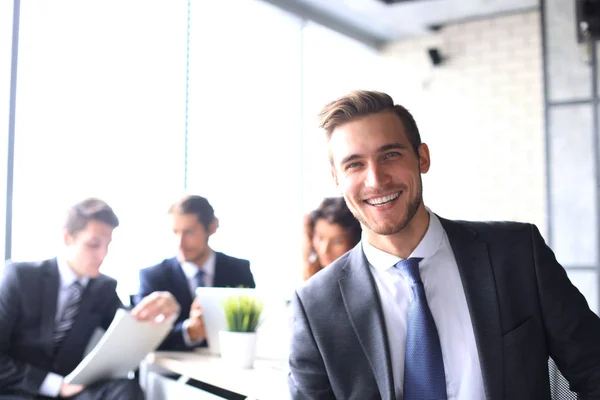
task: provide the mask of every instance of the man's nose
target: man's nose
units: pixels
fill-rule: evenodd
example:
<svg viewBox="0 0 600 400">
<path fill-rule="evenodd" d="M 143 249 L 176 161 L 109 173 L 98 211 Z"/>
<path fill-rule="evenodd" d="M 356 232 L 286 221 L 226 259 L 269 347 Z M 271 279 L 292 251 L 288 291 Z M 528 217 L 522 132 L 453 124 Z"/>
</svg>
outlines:
<svg viewBox="0 0 600 400">
<path fill-rule="evenodd" d="M 367 172 L 367 176 L 365 181 L 365 185 L 369 187 L 379 187 L 386 183 L 389 178 L 389 176 L 384 168 L 375 163 L 371 163 L 368 167 Z"/>
<path fill-rule="evenodd" d="M 104 260 L 108 253 L 108 247 L 101 249 L 98 255 L 98 260 L 100 264 L 103 263 Z"/>
</svg>

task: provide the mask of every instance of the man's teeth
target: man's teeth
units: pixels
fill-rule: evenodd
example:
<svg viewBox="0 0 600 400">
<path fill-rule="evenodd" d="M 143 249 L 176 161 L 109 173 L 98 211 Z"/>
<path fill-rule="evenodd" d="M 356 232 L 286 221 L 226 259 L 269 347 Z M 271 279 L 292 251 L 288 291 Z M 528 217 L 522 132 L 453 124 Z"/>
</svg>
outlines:
<svg viewBox="0 0 600 400">
<path fill-rule="evenodd" d="M 389 202 L 394 200 L 399 197 L 400 193 L 396 193 L 390 195 L 378 198 L 375 198 L 366 200 L 366 202 L 372 205 L 381 205 Z"/>
</svg>

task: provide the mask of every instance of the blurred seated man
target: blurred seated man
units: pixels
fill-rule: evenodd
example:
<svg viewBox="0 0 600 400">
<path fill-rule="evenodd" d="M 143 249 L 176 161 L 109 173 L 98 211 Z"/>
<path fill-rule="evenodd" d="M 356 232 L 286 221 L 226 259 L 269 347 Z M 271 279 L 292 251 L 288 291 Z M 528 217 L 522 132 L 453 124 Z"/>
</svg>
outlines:
<svg viewBox="0 0 600 400">
<path fill-rule="evenodd" d="M 173 294 L 181 306 L 181 312 L 173 330 L 161 345 L 159 350 L 188 350 L 204 344 L 205 332 L 199 303 L 194 301 L 196 288 L 200 286 L 225 287 L 243 287 L 254 288 L 255 284 L 249 261 L 232 257 L 222 253 L 213 251 L 208 244 L 209 238 L 218 229 L 218 220 L 215 216 L 213 208 L 205 197 L 193 195 L 186 195 L 170 207 L 169 211 L 173 232 L 177 239 L 178 252 L 176 257 L 165 259 L 162 263 L 140 270 L 140 291 L 137 297 L 138 299 L 154 291 L 167 291 Z"/>
<path fill-rule="evenodd" d="M 108 204 L 101 200 L 92 198 L 77 203 L 68 210 L 64 228 L 64 250 L 56 258 L 37 262 L 8 262 L 5 277 L 0 283 L 0 400 L 66 398 L 80 400 L 135 400 L 145 398 L 136 380 L 124 379 L 105 381 L 86 387 L 64 383 L 63 377 L 70 373 L 81 361 L 86 347 L 96 328 L 107 329 L 122 304 L 116 293 L 117 281 L 100 273 L 99 269 L 107 253 L 113 231 L 119 224 L 118 218 Z M 157 322 L 159 317 L 164 320 L 179 312 L 179 306 L 169 292 L 155 292 L 146 297 L 130 313 L 139 320 Z"/>
<path fill-rule="evenodd" d="M 360 224 L 348 208 L 343 197 L 333 197 L 324 199 L 316 210 L 305 216 L 303 244 L 303 279 L 307 280 L 323 268 L 330 264 L 355 246 L 360 242 L 362 230 Z"/>
</svg>

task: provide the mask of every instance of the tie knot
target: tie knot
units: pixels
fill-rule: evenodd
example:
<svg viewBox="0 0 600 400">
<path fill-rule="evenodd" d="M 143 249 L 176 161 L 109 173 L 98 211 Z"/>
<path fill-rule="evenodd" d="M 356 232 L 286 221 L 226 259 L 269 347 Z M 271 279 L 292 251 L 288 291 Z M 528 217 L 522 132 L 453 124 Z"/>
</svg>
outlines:
<svg viewBox="0 0 600 400">
<path fill-rule="evenodd" d="M 407 277 L 411 282 L 411 284 L 421 282 L 421 279 L 419 269 L 419 262 L 423 259 L 414 257 L 403 260 L 399 261 L 395 266 L 397 268 L 401 271 L 401 273 Z"/>
<path fill-rule="evenodd" d="M 74 292 L 82 292 L 84 288 L 82 283 L 78 280 L 75 280 L 71 285 L 71 290 Z"/>
</svg>

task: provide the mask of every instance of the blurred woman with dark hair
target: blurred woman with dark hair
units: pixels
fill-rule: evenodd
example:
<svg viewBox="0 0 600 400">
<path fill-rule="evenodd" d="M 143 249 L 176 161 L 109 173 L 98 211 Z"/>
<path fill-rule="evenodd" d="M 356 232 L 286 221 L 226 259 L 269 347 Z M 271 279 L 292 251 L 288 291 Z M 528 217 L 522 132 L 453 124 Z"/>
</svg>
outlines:
<svg viewBox="0 0 600 400">
<path fill-rule="evenodd" d="M 305 217 L 303 245 L 303 278 L 306 280 L 354 247 L 361 240 L 361 225 L 354 217 L 342 197 L 324 199 L 319 207 Z"/>
</svg>

